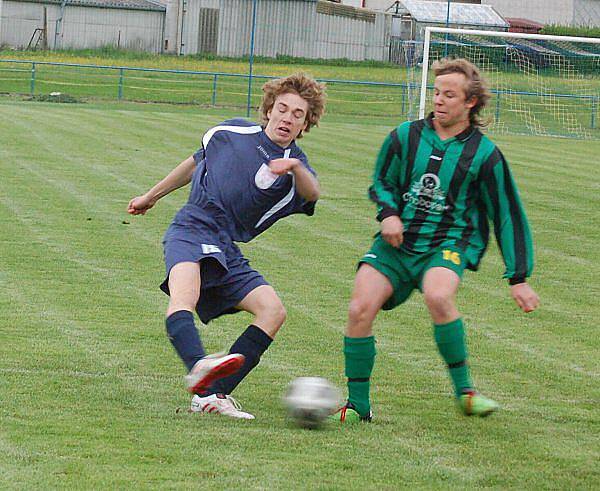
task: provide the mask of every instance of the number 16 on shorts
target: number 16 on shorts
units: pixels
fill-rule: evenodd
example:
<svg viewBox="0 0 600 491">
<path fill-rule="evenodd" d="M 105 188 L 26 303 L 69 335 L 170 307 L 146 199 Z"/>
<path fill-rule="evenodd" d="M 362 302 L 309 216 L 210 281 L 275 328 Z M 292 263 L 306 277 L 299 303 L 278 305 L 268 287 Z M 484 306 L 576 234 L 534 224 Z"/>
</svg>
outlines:
<svg viewBox="0 0 600 491">
<path fill-rule="evenodd" d="M 445 260 L 450 261 L 454 264 L 456 265 L 460 265 L 461 263 L 460 255 L 458 252 L 447 249 L 444 249 L 442 252 L 444 261 Z"/>
</svg>

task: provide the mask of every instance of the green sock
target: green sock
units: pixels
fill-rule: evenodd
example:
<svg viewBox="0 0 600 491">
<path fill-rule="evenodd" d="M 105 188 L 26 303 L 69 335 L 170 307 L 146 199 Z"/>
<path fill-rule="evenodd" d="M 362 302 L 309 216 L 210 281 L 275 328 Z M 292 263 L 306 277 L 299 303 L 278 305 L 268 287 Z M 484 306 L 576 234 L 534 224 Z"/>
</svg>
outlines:
<svg viewBox="0 0 600 491">
<path fill-rule="evenodd" d="M 352 403 L 361 416 L 368 416 L 370 409 L 370 401 L 369 397 L 370 389 L 370 378 L 374 363 L 376 353 L 374 336 L 360 338 L 354 338 L 344 337 L 345 374 L 348 379 L 349 402 Z"/>
<path fill-rule="evenodd" d="M 454 385 L 456 397 L 459 397 L 464 389 L 469 389 L 473 387 L 467 362 L 467 350 L 466 346 L 464 326 L 461 318 L 446 324 L 434 324 L 434 336 L 439 352 L 448 366 L 450 376 Z"/>
</svg>

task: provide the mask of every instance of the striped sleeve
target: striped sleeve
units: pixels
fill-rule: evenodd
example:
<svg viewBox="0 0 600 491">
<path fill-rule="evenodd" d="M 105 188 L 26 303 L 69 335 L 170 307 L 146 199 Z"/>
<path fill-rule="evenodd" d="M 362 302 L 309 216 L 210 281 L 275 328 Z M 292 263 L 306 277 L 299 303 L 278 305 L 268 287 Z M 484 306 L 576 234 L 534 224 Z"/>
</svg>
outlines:
<svg viewBox="0 0 600 491">
<path fill-rule="evenodd" d="M 401 145 L 398 137 L 397 130 L 393 130 L 386 138 L 383 143 L 376 160 L 373 182 L 369 189 L 369 198 L 377 205 L 377 219 L 380 221 L 390 216 L 394 215 L 399 216 L 400 212 L 396 200 L 400 187 L 400 183 L 399 176 L 404 165 L 401 157 L 402 153 Z"/>
<path fill-rule="evenodd" d="M 525 212 L 519 196 L 518 191 L 507 162 L 501 152 L 496 147 L 482 167 L 481 192 L 489 219 L 493 222 L 496 239 L 502 255 L 506 269 L 503 277 L 508 278 L 510 285 L 524 282 L 531 274 L 534 266 L 532 236 Z"/>
</svg>

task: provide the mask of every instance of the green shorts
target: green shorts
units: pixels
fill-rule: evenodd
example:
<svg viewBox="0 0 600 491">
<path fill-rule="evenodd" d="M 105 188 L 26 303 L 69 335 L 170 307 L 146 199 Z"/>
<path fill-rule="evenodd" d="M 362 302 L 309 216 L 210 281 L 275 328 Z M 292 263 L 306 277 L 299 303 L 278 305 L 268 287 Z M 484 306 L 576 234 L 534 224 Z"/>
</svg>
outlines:
<svg viewBox="0 0 600 491">
<path fill-rule="evenodd" d="M 360 260 L 358 264 L 367 263 L 386 276 L 390 281 L 394 290 L 392 295 L 383 306 L 384 310 L 392 309 L 407 300 L 415 288 L 422 290 L 422 281 L 426 271 L 434 267 L 442 267 L 453 270 L 461 279 L 466 265 L 462 258 L 462 251 L 454 246 L 444 246 L 422 253 L 411 253 L 401 248 L 395 248 L 386 242 L 381 236 L 377 236 L 370 249 Z"/>
</svg>

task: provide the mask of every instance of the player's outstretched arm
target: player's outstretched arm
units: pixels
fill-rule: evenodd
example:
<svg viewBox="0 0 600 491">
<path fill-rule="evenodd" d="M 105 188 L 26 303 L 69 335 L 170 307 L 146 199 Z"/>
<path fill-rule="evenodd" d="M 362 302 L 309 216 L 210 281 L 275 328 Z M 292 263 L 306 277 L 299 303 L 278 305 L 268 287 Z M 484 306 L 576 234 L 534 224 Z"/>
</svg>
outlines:
<svg viewBox="0 0 600 491">
<path fill-rule="evenodd" d="M 512 297 L 521 309 L 526 313 L 534 311 L 539 305 L 540 300 L 538 295 L 527 282 L 516 284 L 511 286 L 511 293 Z"/>
<path fill-rule="evenodd" d="M 282 175 L 288 172 L 293 172 L 295 179 L 295 184 L 297 192 L 308 202 L 314 202 L 318 200 L 320 195 L 320 186 L 318 181 L 314 175 L 304 167 L 299 159 L 293 158 L 281 158 L 270 161 L 269 166 L 271 172 L 278 175 Z"/>
<path fill-rule="evenodd" d="M 189 183 L 196 166 L 193 156 L 190 156 L 175 168 L 164 178 L 143 195 L 135 197 L 129 201 L 127 212 L 133 215 L 144 215 L 149 209 L 153 207 L 158 200 L 173 191 Z"/>
</svg>

